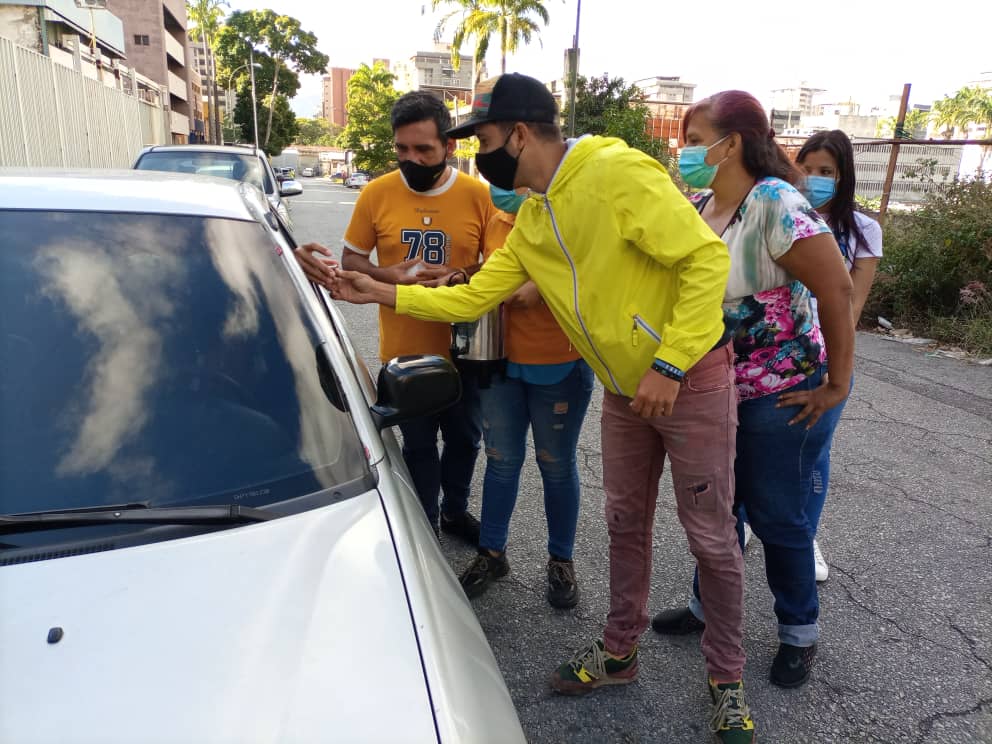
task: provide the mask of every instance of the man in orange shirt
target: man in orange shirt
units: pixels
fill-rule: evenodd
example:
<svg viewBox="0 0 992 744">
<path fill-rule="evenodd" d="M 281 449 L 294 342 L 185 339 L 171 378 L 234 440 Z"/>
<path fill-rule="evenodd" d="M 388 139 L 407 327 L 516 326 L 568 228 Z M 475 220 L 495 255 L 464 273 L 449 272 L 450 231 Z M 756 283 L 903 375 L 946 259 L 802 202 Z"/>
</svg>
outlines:
<svg viewBox="0 0 992 744">
<path fill-rule="evenodd" d="M 417 90 L 398 98 L 390 114 L 399 169 L 373 180 L 361 191 L 344 238 L 342 266 L 392 284 L 441 283 L 473 272 L 480 264 L 485 228 L 494 210 L 486 186 L 447 165 L 456 144 L 444 134 L 451 126 L 449 110 L 439 98 Z M 404 458 L 425 511 L 434 529 L 458 536 L 474 546 L 478 544 L 479 523 L 466 509 L 481 437 L 481 412 L 476 381 L 464 373 L 462 401 L 437 415 L 402 424 Z M 379 308 L 380 357 L 384 361 L 406 354 L 434 354 L 450 356 L 450 323 L 417 320 L 399 315 L 391 308 Z M 314 250 L 330 257 L 331 251 L 316 243 L 297 249 L 297 257 L 306 269 Z M 437 438 L 440 430 L 444 450 L 439 457 Z M 369 258 L 374 249 L 377 254 L 377 264 Z"/>
</svg>

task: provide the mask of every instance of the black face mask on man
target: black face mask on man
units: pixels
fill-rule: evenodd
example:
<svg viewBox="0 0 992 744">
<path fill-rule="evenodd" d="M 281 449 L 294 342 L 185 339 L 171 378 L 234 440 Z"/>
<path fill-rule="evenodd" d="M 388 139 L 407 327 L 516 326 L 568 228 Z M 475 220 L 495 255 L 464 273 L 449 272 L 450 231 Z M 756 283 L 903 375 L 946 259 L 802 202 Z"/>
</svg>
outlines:
<svg viewBox="0 0 992 744">
<path fill-rule="evenodd" d="M 512 129 L 501 147 L 488 153 L 478 153 L 475 157 L 476 165 L 481 175 L 490 183 L 501 189 L 509 191 L 514 189 L 514 182 L 519 163 L 519 158 L 523 150 L 515 157 L 510 155 L 506 147 L 513 133 Z"/>
<path fill-rule="evenodd" d="M 399 161 L 399 168 L 410 188 L 418 192 L 425 192 L 434 188 L 438 179 L 447 167 L 447 160 L 442 160 L 439 164 L 427 166 L 419 164 L 411 160 Z"/>
</svg>

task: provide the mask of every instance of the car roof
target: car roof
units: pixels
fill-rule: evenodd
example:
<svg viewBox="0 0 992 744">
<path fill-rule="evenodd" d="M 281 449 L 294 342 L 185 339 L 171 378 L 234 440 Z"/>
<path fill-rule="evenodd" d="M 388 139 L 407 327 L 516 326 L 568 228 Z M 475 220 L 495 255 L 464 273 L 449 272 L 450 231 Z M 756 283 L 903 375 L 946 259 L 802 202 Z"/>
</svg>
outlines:
<svg viewBox="0 0 992 744">
<path fill-rule="evenodd" d="M 0 169 L 0 209 L 113 212 L 177 214 L 257 221 L 267 207 L 263 196 L 256 187 L 227 179 L 195 175 L 152 171 L 90 169 L 71 170 L 59 169 Z"/>
<path fill-rule="evenodd" d="M 150 152 L 166 152 L 183 151 L 198 152 L 221 153 L 230 153 L 250 155 L 254 155 L 257 151 L 252 146 L 230 145 L 198 145 L 157 145 L 146 147 L 141 151 L 141 155 Z M 259 148 L 256 153 L 264 158 L 266 156 L 265 152 Z"/>
</svg>

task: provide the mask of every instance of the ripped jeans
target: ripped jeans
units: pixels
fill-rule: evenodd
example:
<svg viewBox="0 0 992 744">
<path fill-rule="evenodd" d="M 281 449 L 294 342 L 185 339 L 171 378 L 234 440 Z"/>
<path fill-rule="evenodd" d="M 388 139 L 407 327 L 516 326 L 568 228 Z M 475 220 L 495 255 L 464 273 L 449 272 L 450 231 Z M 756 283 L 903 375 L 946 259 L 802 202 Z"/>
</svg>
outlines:
<svg viewBox="0 0 992 744">
<path fill-rule="evenodd" d="M 743 559 L 738 543 L 733 509 L 735 444 L 737 432 L 737 406 L 730 344 L 706 354 L 687 374 L 670 416 L 641 418 L 630 409 L 630 400 L 607 391 L 604 396 L 602 422 L 603 472 L 606 495 L 606 518 L 610 541 L 610 607 L 603 639 L 608 651 L 621 657 L 633 650 L 648 622 L 647 602 L 651 586 L 653 530 L 660 480 L 666 459 L 670 461 L 677 513 L 699 568 L 699 585 L 707 620 L 701 643 L 709 675 L 719 683 L 740 680 L 745 660 L 743 645 Z"/>
<path fill-rule="evenodd" d="M 480 390 L 483 418 L 483 429 L 487 458 L 484 481 L 481 520 L 480 547 L 496 551 L 505 551 L 510 521 L 517 499 L 521 470 L 526 456 L 528 428 L 533 430 L 537 464 L 542 475 L 549 554 L 571 560 L 579 510 L 579 482 L 576 455 L 578 439 L 593 387 L 594 376 L 589 366 L 579 359 L 570 373 L 560 382 L 549 385 L 532 384 L 513 378 L 495 380 L 491 387 Z"/>
</svg>

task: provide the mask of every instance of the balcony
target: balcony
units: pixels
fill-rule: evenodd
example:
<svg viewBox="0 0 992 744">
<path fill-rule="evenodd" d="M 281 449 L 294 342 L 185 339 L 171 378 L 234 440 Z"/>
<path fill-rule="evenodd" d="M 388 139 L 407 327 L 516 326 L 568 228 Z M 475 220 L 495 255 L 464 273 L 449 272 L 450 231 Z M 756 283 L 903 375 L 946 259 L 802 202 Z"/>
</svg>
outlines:
<svg viewBox="0 0 992 744">
<path fill-rule="evenodd" d="M 164 33 L 166 52 L 176 62 L 185 66 L 185 52 L 183 44 L 172 36 L 169 32 Z"/>
<path fill-rule="evenodd" d="M 168 73 L 169 87 L 170 94 L 184 101 L 188 101 L 188 95 L 186 82 L 176 74 L 171 72 Z"/>
<path fill-rule="evenodd" d="M 170 131 L 175 134 L 189 135 L 190 131 L 189 118 L 185 115 L 178 113 L 174 111 L 170 111 Z"/>
</svg>

